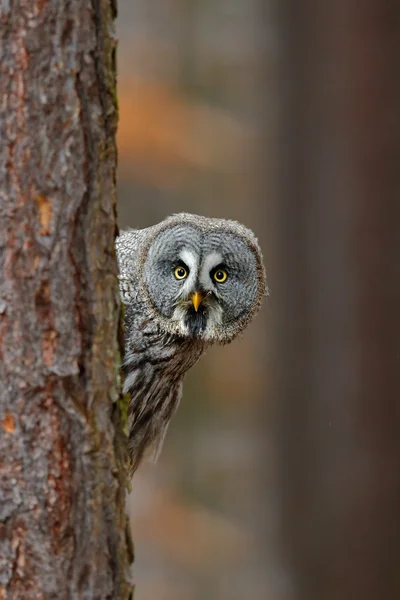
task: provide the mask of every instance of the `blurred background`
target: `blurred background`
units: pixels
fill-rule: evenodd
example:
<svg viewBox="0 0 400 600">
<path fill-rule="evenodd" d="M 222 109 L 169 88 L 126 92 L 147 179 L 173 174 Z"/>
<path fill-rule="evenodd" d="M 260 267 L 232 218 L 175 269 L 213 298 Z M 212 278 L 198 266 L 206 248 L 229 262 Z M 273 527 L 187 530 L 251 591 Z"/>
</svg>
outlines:
<svg viewBox="0 0 400 600">
<path fill-rule="evenodd" d="M 265 228 L 263 224 L 265 164 L 263 155 L 267 114 L 263 96 L 266 63 L 265 30 L 257 0 L 216 0 L 209 2 L 170 0 L 120 1 L 117 31 L 119 41 L 118 76 L 120 116 L 118 137 L 119 159 L 119 227 L 147 227 L 178 211 L 239 220 L 255 231 L 268 261 Z M 249 594 L 253 600 L 264 599 L 270 574 L 266 573 L 263 555 L 266 549 L 259 521 L 266 517 L 260 474 L 264 457 L 265 429 L 260 421 L 261 405 L 268 396 L 265 379 L 268 307 L 266 301 L 261 314 L 240 340 L 228 347 L 212 349 L 186 377 L 182 404 L 169 429 L 162 454 L 156 465 L 145 465 L 134 478 L 129 508 L 136 551 L 134 570 L 137 600 L 210 600 L 221 598 L 238 600 Z"/>
<path fill-rule="evenodd" d="M 135 600 L 397 600 L 400 596 L 400 565 L 397 554 L 400 537 L 400 123 L 400 14 L 397 3 L 386 0 L 365 0 L 362 10 L 356 0 L 297 1 L 225 0 L 120 0 L 117 33 L 119 40 L 119 227 L 146 227 L 179 210 L 240 220 L 255 231 L 264 253 L 272 295 L 242 339 L 225 348 L 213 348 L 187 376 L 181 406 L 170 427 L 159 463 L 145 466 L 136 474 L 128 504 L 136 553 L 134 566 Z"/>
</svg>

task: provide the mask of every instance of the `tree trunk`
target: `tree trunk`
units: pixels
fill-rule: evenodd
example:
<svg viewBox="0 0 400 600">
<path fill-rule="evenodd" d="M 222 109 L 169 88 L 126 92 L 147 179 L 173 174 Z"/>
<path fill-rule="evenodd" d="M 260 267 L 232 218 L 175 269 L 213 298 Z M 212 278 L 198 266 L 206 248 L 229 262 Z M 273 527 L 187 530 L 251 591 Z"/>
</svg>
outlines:
<svg viewBox="0 0 400 600">
<path fill-rule="evenodd" d="M 332 0 L 328 2 L 277 2 L 282 47 L 279 64 L 281 111 L 277 236 L 280 241 L 276 251 L 280 258 L 273 295 L 279 299 L 279 315 L 277 332 L 280 472 L 282 488 L 282 528 L 286 561 L 292 581 L 293 600 L 393 600 L 400 597 L 400 574 L 398 552 L 400 533 L 400 228 L 400 118 L 399 60 L 400 25 L 398 4 L 386 1 Z"/>
<path fill-rule="evenodd" d="M 114 21 L 116 9 L 113 0 L 29 0 L 2 1 L 0 11 L 0 350 L 0 599 L 123 599 L 128 597 L 124 502 L 123 445 L 117 444 L 115 423 L 120 413 L 118 320 L 120 308 L 114 242 L 116 229 L 115 134 L 117 124 Z"/>
</svg>

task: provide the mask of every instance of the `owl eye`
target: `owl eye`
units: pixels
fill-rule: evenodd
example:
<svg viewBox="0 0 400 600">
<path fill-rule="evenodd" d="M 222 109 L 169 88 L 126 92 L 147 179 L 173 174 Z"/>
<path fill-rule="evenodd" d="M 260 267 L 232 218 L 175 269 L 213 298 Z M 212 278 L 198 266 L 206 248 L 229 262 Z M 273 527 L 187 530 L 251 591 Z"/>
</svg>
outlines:
<svg viewBox="0 0 400 600">
<path fill-rule="evenodd" d="M 174 269 L 174 275 L 177 280 L 181 280 L 186 278 L 188 274 L 188 270 L 184 267 L 181 265 Z"/>
<path fill-rule="evenodd" d="M 227 278 L 227 274 L 225 270 L 221 269 L 217 269 L 214 273 L 213 276 L 214 280 L 219 283 L 221 283 L 225 282 Z"/>
</svg>

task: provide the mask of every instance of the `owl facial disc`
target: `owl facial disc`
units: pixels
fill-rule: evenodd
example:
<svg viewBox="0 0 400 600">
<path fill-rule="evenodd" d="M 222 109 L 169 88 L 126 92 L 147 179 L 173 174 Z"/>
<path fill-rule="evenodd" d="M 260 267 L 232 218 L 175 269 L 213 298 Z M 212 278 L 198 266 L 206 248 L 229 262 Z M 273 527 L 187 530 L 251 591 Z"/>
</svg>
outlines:
<svg viewBox="0 0 400 600">
<path fill-rule="evenodd" d="M 257 241 L 251 231 L 234 222 L 180 215 L 168 219 L 154 229 L 142 251 L 143 258 L 139 273 L 141 288 L 151 307 L 151 315 L 164 330 L 176 335 L 193 339 L 197 338 L 207 342 L 228 343 L 243 330 L 258 309 L 265 291 L 265 274 Z"/>
<path fill-rule="evenodd" d="M 204 261 L 199 261 L 194 252 L 185 247 L 179 254 L 178 261 L 179 265 L 174 270 L 175 278 L 181 281 L 181 288 L 177 294 L 176 305 L 171 319 L 179 325 L 180 330 L 190 337 L 203 337 L 209 326 L 214 327 L 220 324 L 222 319 L 222 311 L 218 299 L 216 289 L 213 289 L 210 273 L 216 265 L 213 263 L 220 263 L 222 259 L 220 254 L 214 252 L 205 257 Z"/>
</svg>

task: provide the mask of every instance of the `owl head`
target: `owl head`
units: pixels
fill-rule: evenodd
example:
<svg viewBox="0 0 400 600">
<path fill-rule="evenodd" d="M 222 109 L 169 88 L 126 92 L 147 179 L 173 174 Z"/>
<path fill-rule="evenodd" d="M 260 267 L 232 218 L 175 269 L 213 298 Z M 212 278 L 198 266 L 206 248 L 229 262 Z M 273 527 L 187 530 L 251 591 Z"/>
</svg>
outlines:
<svg viewBox="0 0 400 600">
<path fill-rule="evenodd" d="M 265 272 L 260 249 L 257 240 L 252 232 L 237 222 L 182 213 L 168 218 L 160 224 L 150 228 L 151 232 L 140 248 L 138 276 L 142 293 L 148 303 L 151 315 L 165 331 L 187 338 L 197 338 L 209 342 L 227 343 L 243 330 L 259 309 L 263 297 L 267 292 Z"/>
</svg>

